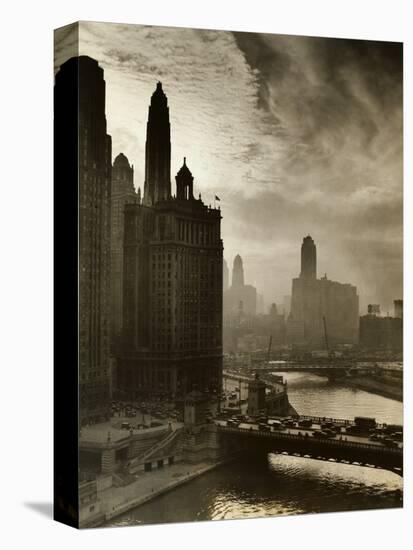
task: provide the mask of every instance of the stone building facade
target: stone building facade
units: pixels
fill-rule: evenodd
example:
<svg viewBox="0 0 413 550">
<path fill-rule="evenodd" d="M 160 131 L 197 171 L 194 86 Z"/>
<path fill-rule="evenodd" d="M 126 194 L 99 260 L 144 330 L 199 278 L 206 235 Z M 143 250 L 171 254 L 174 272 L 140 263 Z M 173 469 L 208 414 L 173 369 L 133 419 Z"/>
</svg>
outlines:
<svg viewBox="0 0 413 550">
<path fill-rule="evenodd" d="M 191 390 L 219 392 L 222 379 L 222 304 L 223 282 L 223 245 L 220 232 L 221 210 L 206 206 L 200 197 L 195 199 L 193 192 L 193 177 L 185 161 L 176 176 L 176 195 L 172 196 L 170 178 L 170 129 L 167 99 L 159 82 L 149 108 L 146 149 L 146 177 L 142 204 L 126 204 L 125 210 L 123 305 L 122 351 L 118 355 L 118 388 L 130 395 L 163 395 L 182 398 Z"/>
<path fill-rule="evenodd" d="M 78 234 L 79 257 L 78 264 L 79 296 L 78 300 L 79 310 L 79 395 L 80 423 L 98 422 L 109 417 L 109 303 L 110 251 L 110 204 L 111 182 L 111 137 L 107 134 L 105 110 L 105 87 L 104 72 L 96 60 L 86 56 L 81 56 L 70 59 L 62 65 L 56 76 L 55 87 L 55 96 L 56 114 L 59 118 L 59 129 L 63 133 L 73 127 L 73 120 L 65 120 L 64 110 L 70 112 L 68 106 L 60 105 L 60 98 L 65 98 L 65 91 L 78 81 L 77 95 L 78 121 L 78 182 L 73 182 L 78 188 L 79 207 L 78 212 Z"/>
<path fill-rule="evenodd" d="M 112 171 L 111 212 L 111 299 L 110 307 L 111 309 L 111 344 L 113 352 L 119 343 L 122 325 L 123 295 L 123 250 L 124 228 L 124 212 L 126 204 L 140 202 L 140 192 L 136 193 L 133 182 L 134 174 L 133 166 L 130 166 L 128 159 L 122 152 L 115 159 L 113 164 Z"/>
</svg>

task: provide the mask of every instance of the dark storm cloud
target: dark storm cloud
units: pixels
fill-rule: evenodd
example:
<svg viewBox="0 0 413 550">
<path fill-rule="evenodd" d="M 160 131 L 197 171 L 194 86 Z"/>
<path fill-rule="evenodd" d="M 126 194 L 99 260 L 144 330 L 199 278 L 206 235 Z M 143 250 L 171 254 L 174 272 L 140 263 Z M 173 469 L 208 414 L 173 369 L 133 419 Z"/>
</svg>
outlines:
<svg viewBox="0 0 413 550">
<path fill-rule="evenodd" d="M 363 306 L 366 301 L 381 303 L 384 310 L 402 293 L 402 46 L 390 43 L 199 30 L 81 22 L 80 27 L 80 52 L 96 58 L 104 69 L 107 88 L 106 113 L 115 156 L 123 151 L 135 167 L 135 186 L 141 186 L 144 178 L 145 137 L 148 102 L 157 81 L 161 79 L 170 105 L 172 148 L 172 178 L 179 168 L 185 155 L 195 179 L 195 188 L 209 205 L 218 194 L 223 215 L 222 230 L 226 258 L 230 267 L 236 254 L 242 254 L 248 283 L 255 283 L 268 304 L 291 292 L 291 279 L 299 274 L 300 245 L 304 236 L 311 233 L 318 247 L 319 274 L 326 272 L 333 279 L 357 285 Z M 70 46 L 70 35 L 60 37 L 56 66 L 61 63 Z"/>
<path fill-rule="evenodd" d="M 254 208 L 249 204 L 243 211 L 246 237 L 252 234 L 266 246 L 272 242 L 275 249 L 277 239 L 286 243 L 282 248 L 295 247 L 298 258 L 301 237 L 310 232 L 319 244 L 320 268 L 327 269 L 333 278 L 357 284 L 362 296 L 371 296 L 387 305 L 402 292 L 402 45 L 394 43 L 235 33 L 237 43 L 258 80 L 258 107 L 265 115 L 265 122 L 272 135 L 282 136 L 284 145 L 283 153 L 272 166 L 274 178 L 267 191 L 255 197 Z M 279 255 L 285 281 L 298 274 L 297 261 L 294 272 L 285 255 Z M 268 287 L 272 280 L 261 272 L 257 277 L 262 285 Z M 259 221 L 251 219 L 251 212 L 259 212 Z M 280 294 L 288 292 L 288 287 L 280 283 Z M 273 192 L 273 200 L 267 195 Z"/>
</svg>

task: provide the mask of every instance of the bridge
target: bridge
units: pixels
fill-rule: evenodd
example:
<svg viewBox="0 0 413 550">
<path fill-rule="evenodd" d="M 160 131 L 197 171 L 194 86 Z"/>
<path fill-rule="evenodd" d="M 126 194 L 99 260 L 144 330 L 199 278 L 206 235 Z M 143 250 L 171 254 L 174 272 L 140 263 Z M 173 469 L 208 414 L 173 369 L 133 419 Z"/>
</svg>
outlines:
<svg viewBox="0 0 413 550">
<path fill-rule="evenodd" d="M 321 431 L 319 427 L 309 428 L 299 428 L 287 429 L 271 428 L 266 430 L 260 429 L 257 424 L 251 424 L 241 423 L 238 427 L 227 425 L 225 421 L 215 421 L 218 434 L 234 447 L 238 445 L 240 449 L 286 454 L 327 461 L 331 461 L 378 468 L 389 470 L 403 476 L 403 447 L 401 443 L 394 447 L 388 447 L 378 441 L 371 441 L 368 437 L 357 435 L 350 435 L 339 433 L 334 437 L 323 439 L 313 436 L 317 431 Z M 349 425 L 353 423 L 348 420 L 341 420 L 342 425 Z"/>
<path fill-rule="evenodd" d="M 280 372 L 309 372 L 322 375 L 338 377 L 341 376 L 345 376 L 350 373 L 350 371 L 354 372 L 358 368 L 351 364 L 340 363 L 338 364 L 333 362 L 329 363 L 311 362 L 296 362 L 280 363 L 276 362 L 274 363 L 269 363 L 253 367 L 255 372 L 261 373 Z"/>
<path fill-rule="evenodd" d="M 256 372 L 260 373 L 283 372 L 308 372 L 317 373 L 328 376 L 344 376 L 351 373 L 374 373 L 381 370 L 382 367 L 378 366 L 378 362 L 362 363 L 346 358 L 312 358 L 314 359 L 296 360 L 292 360 L 256 361 L 251 364 L 242 366 L 241 370 L 244 375 L 251 373 L 251 375 Z M 224 366 L 224 374 L 236 376 L 241 374 L 239 366 L 228 364 Z"/>
</svg>

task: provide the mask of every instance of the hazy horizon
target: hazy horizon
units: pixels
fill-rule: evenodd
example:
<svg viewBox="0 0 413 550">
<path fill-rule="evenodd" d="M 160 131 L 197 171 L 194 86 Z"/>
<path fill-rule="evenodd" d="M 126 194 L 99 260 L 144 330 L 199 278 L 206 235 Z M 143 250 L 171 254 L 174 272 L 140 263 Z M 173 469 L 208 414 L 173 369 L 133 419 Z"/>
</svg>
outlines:
<svg viewBox="0 0 413 550">
<path fill-rule="evenodd" d="M 201 193 L 206 204 L 213 204 L 215 195 L 219 196 L 223 218 L 222 231 L 224 254 L 231 271 L 234 257 L 238 253 L 243 257 L 246 283 L 255 285 L 264 298 L 267 306 L 272 302 L 282 303 L 283 296 L 291 293 L 291 280 L 300 272 L 300 249 L 303 237 L 310 233 L 317 245 L 318 275 L 357 286 L 363 314 L 367 303 L 381 303 L 383 313 L 392 311 L 393 299 L 402 298 L 402 193 L 403 162 L 402 44 L 394 43 L 129 25 L 81 22 L 79 31 L 80 53 L 95 58 L 105 71 L 108 132 L 112 137 L 113 159 L 122 151 L 135 167 L 135 187 L 143 190 L 145 137 L 149 102 L 158 80 L 162 82 L 170 108 L 172 153 L 171 166 L 172 194 L 175 189 L 175 176 L 185 155 L 194 177 L 194 195 Z M 64 52 L 73 35 L 61 31 L 57 37 L 55 69 L 66 60 Z"/>
</svg>

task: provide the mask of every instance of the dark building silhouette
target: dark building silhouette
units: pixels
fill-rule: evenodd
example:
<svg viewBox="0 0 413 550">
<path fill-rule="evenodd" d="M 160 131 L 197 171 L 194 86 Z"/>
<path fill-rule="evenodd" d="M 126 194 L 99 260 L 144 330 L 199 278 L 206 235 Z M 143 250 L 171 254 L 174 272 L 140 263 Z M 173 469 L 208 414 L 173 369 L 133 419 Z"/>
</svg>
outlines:
<svg viewBox="0 0 413 550">
<path fill-rule="evenodd" d="M 403 319 L 403 300 L 399 299 L 400 300 L 394 300 L 394 317 Z"/>
<path fill-rule="evenodd" d="M 121 331 L 122 321 L 123 287 L 123 249 L 124 227 L 124 212 L 125 204 L 137 202 L 139 197 L 135 190 L 133 183 L 134 171 L 127 158 L 122 152 L 115 158 L 112 169 L 111 210 L 111 279 L 110 283 L 111 297 L 111 301 L 110 305 L 111 309 L 111 336 L 112 350 L 118 344 Z"/>
<path fill-rule="evenodd" d="M 145 206 L 151 206 L 160 201 L 171 199 L 170 163 L 171 161 L 171 152 L 169 110 L 166 96 L 163 91 L 161 83 L 158 82 L 157 87 L 152 96 L 149 110 L 147 126 L 145 168 L 144 199 Z"/>
<path fill-rule="evenodd" d="M 386 316 L 382 317 L 374 312 L 371 312 L 369 307 L 368 314 L 360 317 L 360 347 L 364 349 L 373 350 L 385 350 L 398 351 L 402 350 L 403 344 L 403 321 L 402 317 L 394 317 Z"/>
<path fill-rule="evenodd" d="M 320 279 L 316 278 L 317 269 L 316 262 L 316 247 L 311 237 L 308 236 L 304 238 L 301 250 L 301 270 L 300 277 L 293 279 L 292 289 L 291 308 L 287 326 L 287 339 L 289 343 L 316 348 L 321 347 L 327 347 L 331 344 L 357 343 L 358 339 L 359 307 L 359 301 L 356 287 L 349 284 L 344 284 L 329 280 L 326 275 Z"/>
<path fill-rule="evenodd" d="M 315 280 L 317 277 L 317 269 L 316 248 L 315 244 L 311 236 L 308 236 L 303 239 L 301 250 L 301 271 L 300 278 L 303 279 Z"/>
<path fill-rule="evenodd" d="M 221 210 L 208 207 L 193 195 L 193 177 L 185 161 L 176 176 L 176 196 L 171 196 L 170 173 L 170 139 L 169 112 L 166 97 L 159 82 L 150 103 L 147 130 L 145 184 L 143 202 L 125 206 L 122 351 L 118 355 L 118 385 L 120 390 L 134 396 L 162 394 L 180 398 L 192 390 L 205 391 L 217 391 L 221 389 L 222 373 L 222 304 L 223 282 L 223 246 L 220 233 Z"/>
<path fill-rule="evenodd" d="M 60 67 L 55 80 L 55 112 L 56 122 L 62 135 L 70 132 L 74 125 L 73 119 L 64 113 L 73 113 L 72 106 L 64 103 L 67 97 L 67 90 L 77 85 L 76 94 L 71 95 L 78 111 L 78 181 L 73 181 L 73 186 L 78 186 L 79 200 L 78 218 L 79 243 L 78 287 L 79 327 L 79 397 L 80 423 L 95 422 L 108 418 L 110 402 L 109 387 L 109 305 L 110 249 L 110 204 L 111 182 L 111 137 L 107 134 L 105 111 L 105 83 L 103 70 L 93 58 L 81 56 L 69 60 Z M 67 169 L 62 162 L 58 169 Z M 59 185 L 59 174 L 55 180 Z"/>
</svg>

